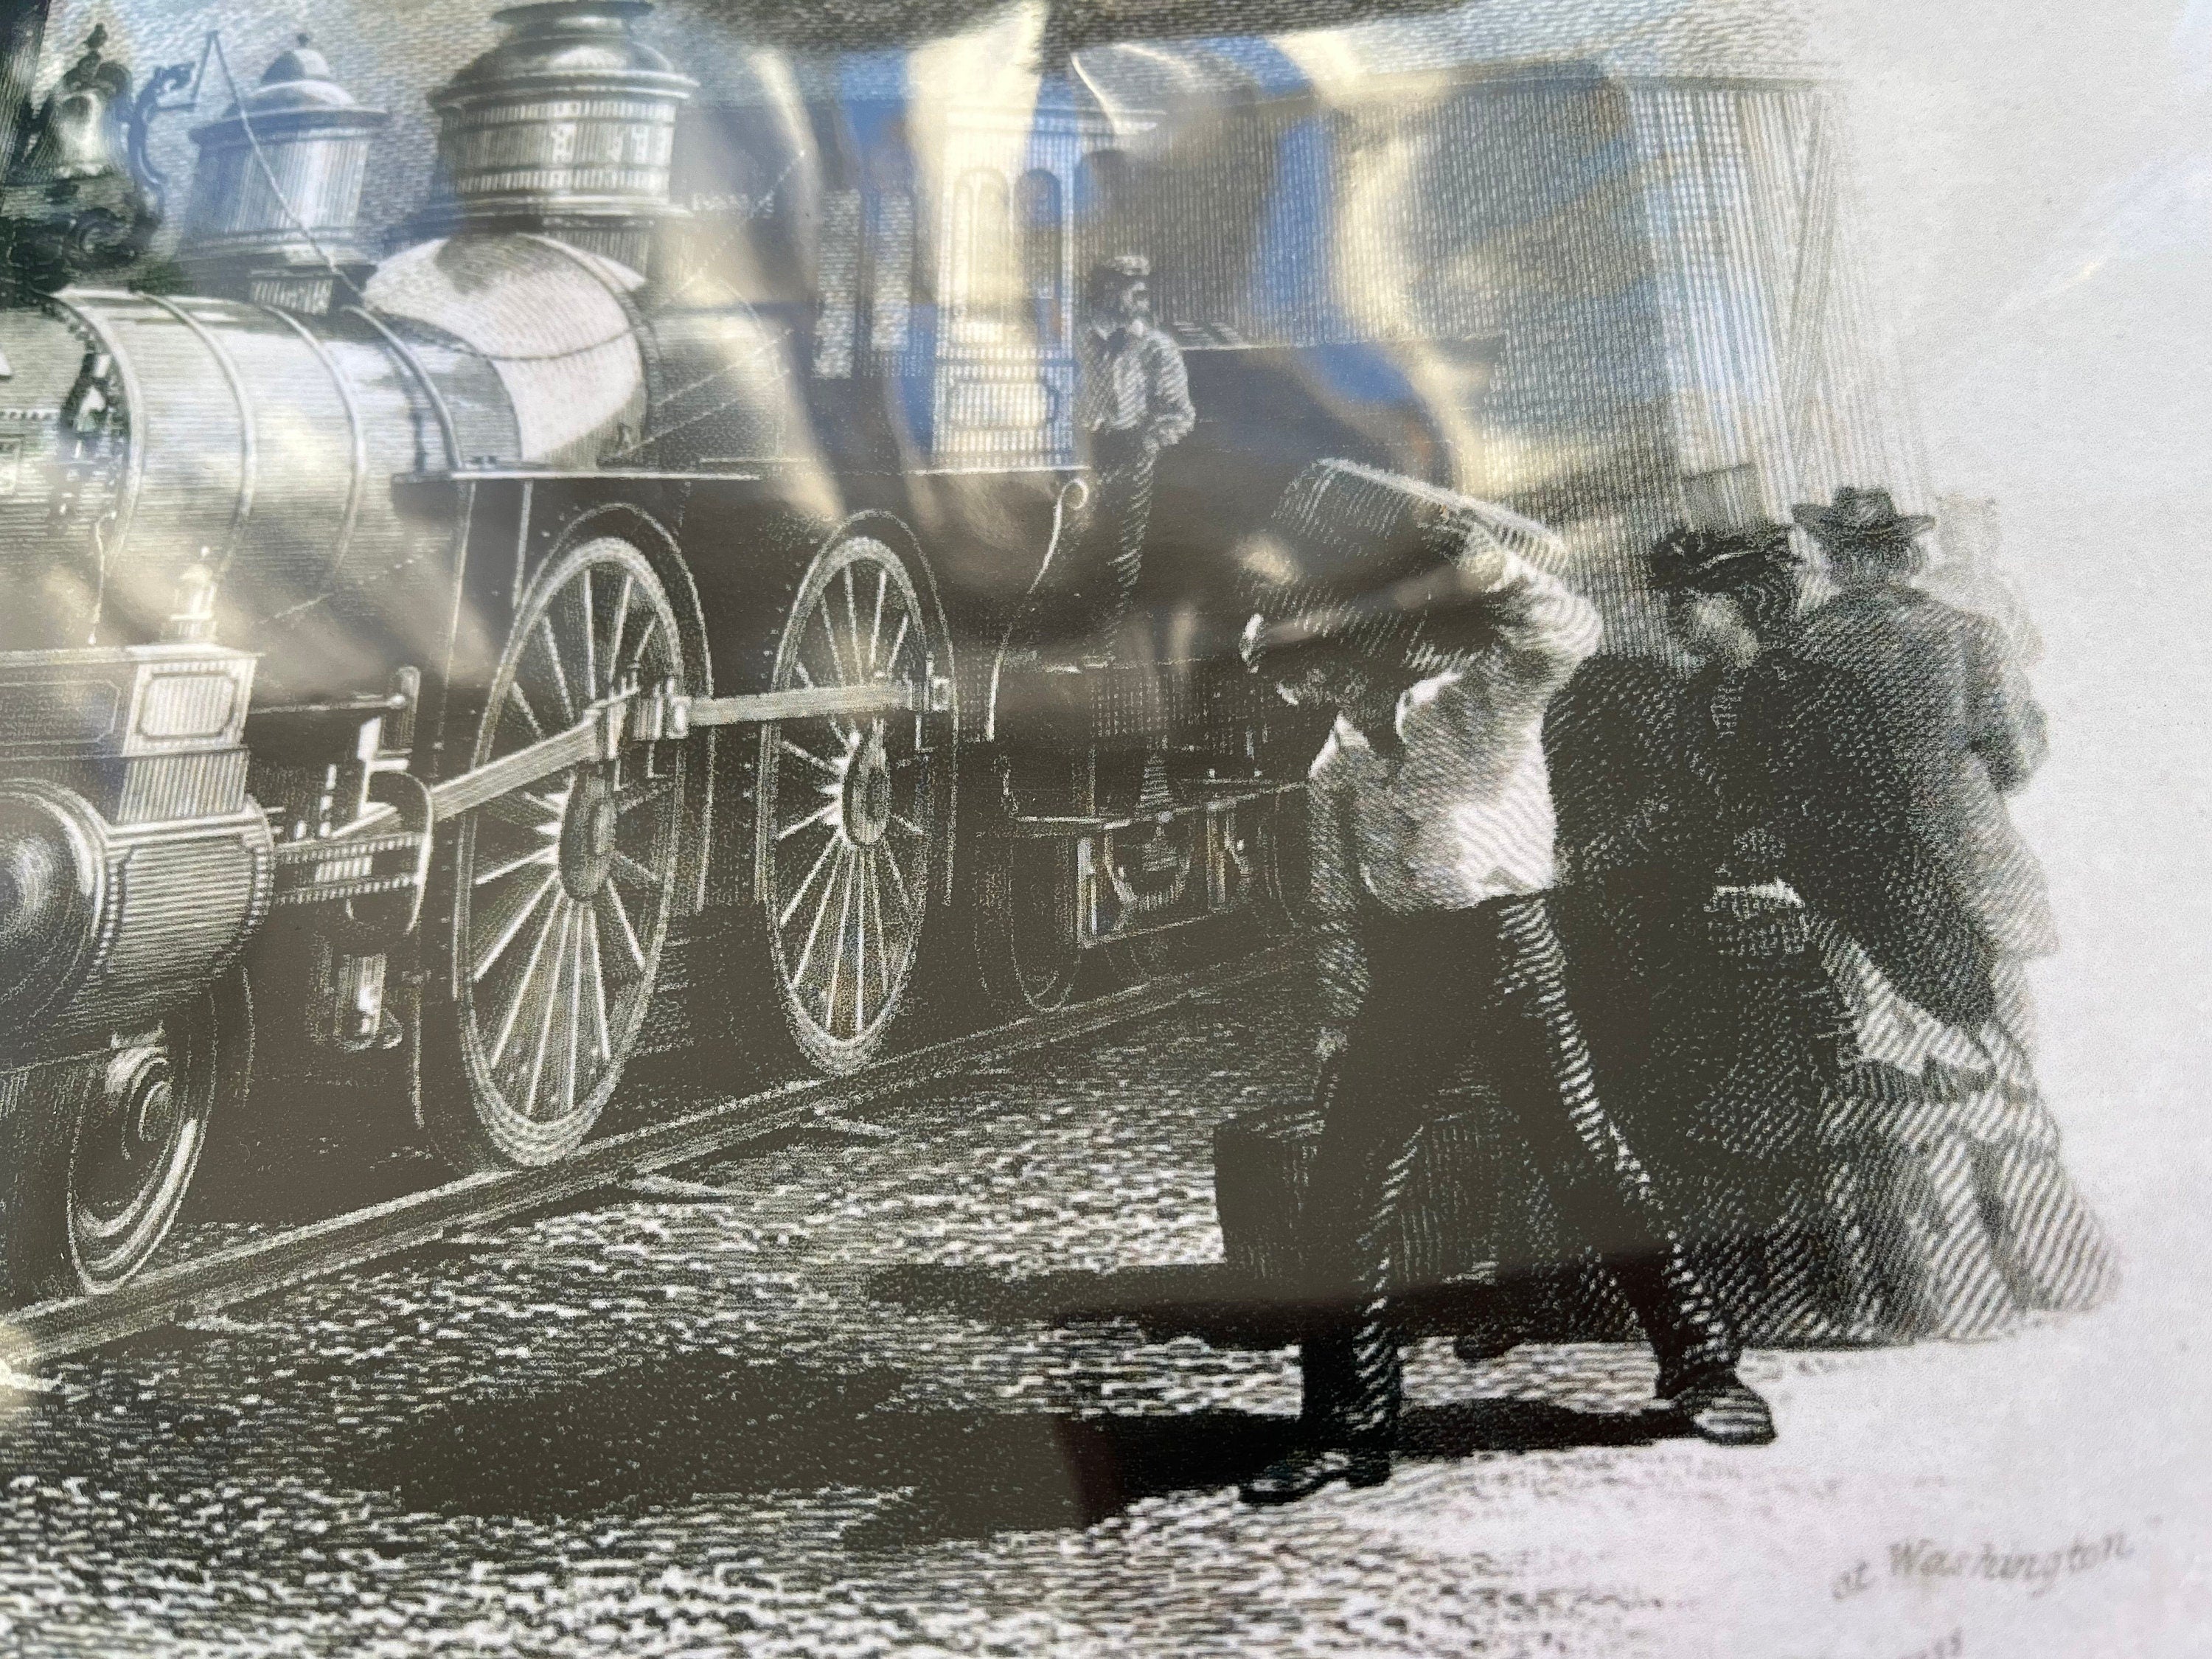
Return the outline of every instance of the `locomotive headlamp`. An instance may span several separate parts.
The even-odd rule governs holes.
[[[89,807],[71,792],[35,780],[16,780],[0,786],[0,1021],[14,1025],[42,1012],[68,988],[94,944],[105,879],[101,823]]]

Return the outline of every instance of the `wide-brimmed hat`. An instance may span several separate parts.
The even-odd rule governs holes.
[[[1845,485],[1838,489],[1830,506],[1803,502],[1793,507],[1793,519],[1825,545],[1844,547],[1863,544],[1894,544],[1909,542],[1931,527],[1936,520],[1927,515],[1898,514],[1888,489]]]
[[[1475,568],[1480,554],[1506,544],[1483,520],[1480,505],[1444,489],[1344,460],[1313,463],[1293,481],[1263,529],[1240,543],[1234,556],[1239,584],[1250,616],[1240,649],[1254,671],[1279,672],[1293,660],[1324,650],[1395,667],[1412,664],[1419,652],[1444,656],[1480,649],[1493,638],[1492,586]]]
[[[1732,528],[1707,530],[1680,526],[1660,537],[1650,550],[1649,569],[1651,586],[1659,592],[1728,592],[1770,570],[1795,570],[1799,563],[1790,541],[1790,527],[1771,521],[1763,520]]]

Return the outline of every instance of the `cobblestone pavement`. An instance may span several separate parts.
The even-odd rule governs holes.
[[[2083,1345],[2063,1330],[1972,1353],[1754,1357],[1747,1368],[1781,1409],[1783,1445],[1730,1454],[1678,1439],[1649,1407],[1649,1358],[1626,1346],[1533,1347],[1476,1367],[1427,1342],[1410,1365],[1409,1458],[1389,1486],[1265,1513],[1238,1505],[1232,1483],[1282,1442],[1297,1390],[1279,1338],[1206,1304],[1220,1244],[1212,1211],[1210,1131],[1224,1115],[1298,1090],[1312,1010],[1278,983],[912,1097],[889,1141],[800,1138],[688,1174],[729,1200],[611,1194],[291,1292],[56,1370],[0,1400],[0,1644],[21,1654],[1030,1655],[1738,1653],[1788,1659],[1771,1628],[1844,1630],[1835,1652],[1893,1659],[1945,1634],[1950,1613],[1879,1582],[1840,1626],[1836,1546],[1805,1528],[1862,1513],[1869,1551],[1947,1519],[1962,1547],[2011,1536],[1965,1499],[1974,1468],[2006,1449],[1986,1422],[2011,1364],[2075,1364]],[[2125,1534],[2083,1583],[2155,1557],[2157,1519],[2120,1508],[2077,1517],[2084,1540]]]

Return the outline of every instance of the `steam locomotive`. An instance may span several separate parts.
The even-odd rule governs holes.
[[[437,1148],[462,1170],[544,1163],[577,1146],[617,1087],[652,1015],[674,934],[717,917],[742,941],[730,996],[757,996],[809,1065],[835,1073],[867,1064],[900,1020],[934,939],[957,918],[994,1003],[1017,1015],[1075,995],[1083,963],[1283,898],[1310,731],[1207,650],[1085,670],[1034,648],[1023,596],[1084,520],[1080,469],[1036,463],[932,469],[833,438],[805,346],[759,307],[651,276],[677,216],[666,199],[675,112],[692,84],[636,36],[635,0],[556,0],[503,13],[508,37],[439,93],[441,184],[406,246],[374,260],[353,240],[362,155],[379,128],[304,44],[206,128],[181,258],[191,283],[19,289],[0,325],[0,1291],[13,1301],[112,1288],[145,1264],[173,1221],[213,1122],[259,1085],[332,1068],[387,1067]],[[1218,547],[1299,462],[1342,445],[1311,432],[1272,450],[1231,437],[1217,515],[1195,534]],[[17,157],[96,144],[101,71],[79,64]]]

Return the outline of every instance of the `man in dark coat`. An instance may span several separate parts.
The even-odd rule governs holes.
[[[1933,520],[1896,512],[1887,491],[1846,487],[1827,506],[1800,505],[1795,515],[1826,553],[1841,591],[1806,620],[1792,645],[1800,658],[1848,670],[1864,689],[1908,787],[1912,833],[1927,857],[1937,865],[1999,958],[2011,961],[2046,953],[2057,944],[2039,861],[2014,830],[2002,797],[2023,786],[2046,753],[2045,720],[1996,626],[1912,586],[1927,559],[1920,539]]]
[[[1708,798],[1709,865],[1735,885],[1781,880],[1861,943],[1899,988],[1938,1018],[1971,1030],[1992,1011],[1990,947],[1916,822],[1913,794],[1879,703],[1858,677],[1804,653],[1793,616],[1797,576],[1783,527],[1768,526],[1723,535],[1680,532],[1654,551],[1652,581],[1668,599],[1670,628],[1705,667],[1692,686],[1693,715],[1681,728],[1686,751]]]
[[[1575,995],[1610,1105],[1678,1210],[1701,1270],[1739,1326],[1761,1338],[1797,1340],[1839,1328],[1848,1297],[1826,1269],[1823,1129],[1832,1094],[1856,1059],[1850,1016],[1824,964],[1814,930],[1822,917],[1858,939],[1900,988],[1945,1018],[1977,1024],[1990,1006],[1986,951],[1911,831],[1905,790],[1868,698],[1850,674],[1778,649],[1794,631],[1798,574],[1785,527],[1767,523],[1723,532],[1676,531],[1653,550],[1650,580],[1667,599],[1669,626],[1699,671],[1685,683],[1643,661],[1597,659],[1561,695],[1547,725],[1567,884],[1560,896]]]

